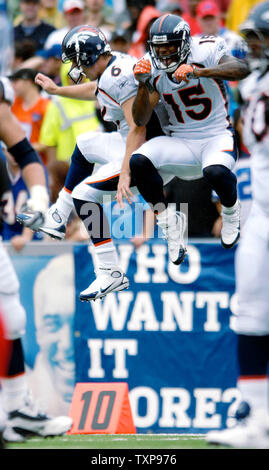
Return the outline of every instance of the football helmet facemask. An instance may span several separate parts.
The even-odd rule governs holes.
[[[171,14],[167,14],[158,18],[151,26],[148,44],[151,57],[154,65],[157,69],[165,71],[168,73],[172,73],[177,69],[179,65],[185,61],[190,51],[190,45],[191,41],[190,28],[187,22],[179,16]],[[158,55],[158,45],[174,45],[177,47],[176,51],[168,55]]]
[[[73,64],[68,73],[70,77],[75,83],[79,83],[85,75],[81,66],[89,67],[93,66],[101,55],[107,52],[111,52],[111,48],[101,30],[89,25],[81,25],[70,30],[65,36],[62,43],[62,62],[65,63],[71,62]]]

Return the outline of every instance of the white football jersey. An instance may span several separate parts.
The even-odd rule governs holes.
[[[242,101],[243,101],[245,105],[251,98],[255,93],[257,85],[257,81],[260,75],[260,71],[259,70],[255,70],[245,78],[244,79],[239,81],[238,85],[238,89],[240,93]]]
[[[112,121],[117,124],[118,131],[126,138],[129,128],[123,113],[121,106],[122,104],[137,93],[137,82],[134,77],[133,70],[134,64],[136,63],[137,59],[131,56],[117,52],[113,52],[113,56],[105,70],[97,82],[96,96],[100,105],[102,116],[105,121]]]
[[[228,103],[226,90],[222,80],[207,78],[191,79],[187,84],[185,81],[175,82],[171,79],[165,71],[157,70],[152,64],[152,75],[150,82],[154,89],[160,94],[160,98],[166,109],[169,115],[169,127],[170,135],[181,136],[192,139],[205,138],[221,133],[231,127],[227,109]],[[228,55],[227,46],[224,40],[220,37],[209,36],[205,37],[193,37],[191,43],[191,50],[186,63],[196,65],[200,67],[212,67],[217,65],[222,56]],[[148,53],[145,58],[150,58]]]
[[[243,135],[244,141],[252,155],[252,195],[253,199],[269,217],[269,129],[269,72],[265,76],[256,82],[256,92],[250,101],[245,113]]]

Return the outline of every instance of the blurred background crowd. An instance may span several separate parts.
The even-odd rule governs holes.
[[[108,132],[115,130],[114,124],[103,121],[96,102],[78,101],[56,96],[48,96],[35,83],[36,72],[42,72],[49,76],[59,85],[71,84],[67,73],[70,65],[61,63],[61,42],[68,30],[80,24],[90,24],[100,28],[105,34],[113,50],[131,54],[138,59],[144,55],[147,49],[147,40],[152,22],[162,14],[171,13],[180,15],[189,23],[192,35],[222,35],[226,40],[231,54],[244,60],[247,48],[240,34],[240,26],[254,6],[261,2],[256,0],[76,0],[0,0],[0,74],[11,79],[15,93],[15,100],[12,109],[19,120],[34,148],[39,152],[47,172],[51,203],[55,202],[59,191],[62,187],[69,167],[70,158],[74,149],[77,135],[90,130]],[[175,202],[189,204],[189,237],[219,237],[221,225],[218,203],[202,179],[191,183],[181,181],[176,177],[166,190],[168,198]],[[10,240],[15,250],[21,250],[27,242],[33,239],[41,239],[41,235],[22,228],[16,221],[16,214],[27,197],[27,190],[20,176],[20,170],[2,144],[1,150],[0,167],[1,180],[0,184],[1,192],[0,197],[5,205],[0,232],[4,240]],[[240,150],[238,168],[242,162],[249,167],[249,154],[241,138],[241,117],[240,110],[242,103],[239,83],[226,83],[229,99],[229,108],[230,116],[235,128]],[[66,239],[72,241],[81,241],[85,236],[74,213],[71,217]],[[251,202],[251,190],[245,186],[251,182],[244,175],[244,194],[247,205]],[[133,241],[137,248],[148,236],[144,233],[140,237],[134,237]]]

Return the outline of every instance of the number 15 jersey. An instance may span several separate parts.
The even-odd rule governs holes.
[[[160,94],[160,98],[168,113],[169,119],[168,130],[172,136],[194,139],[200,139],[204,137],[210,137],[223,132],[230,132],[231,126],[227,110],[228,104],[228,99],[225,86],[223,81],[215,79],[202,77],[198,79],[191,79],[188,83],[184,81],[176,82],[166,72],[156,69],[152,66],[152,74],[150,83],[156,91]],[[191,49],[186,63],[202,68],[215,67],[223,55],[228,55],[227,46],[225,42],[221,37],[209,36],[193,37],[191,41]],[[148,53],[145,58],[150,59]]]

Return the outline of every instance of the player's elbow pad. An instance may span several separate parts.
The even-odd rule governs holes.
[[[26,166],[32,163],[40,163],[41,165],[41,160],[39,156],[30,143],[27,138],[24,138],[24,139],[8,149],[9,153],[13,156],[16,162],[20,167],[22,169]]]

